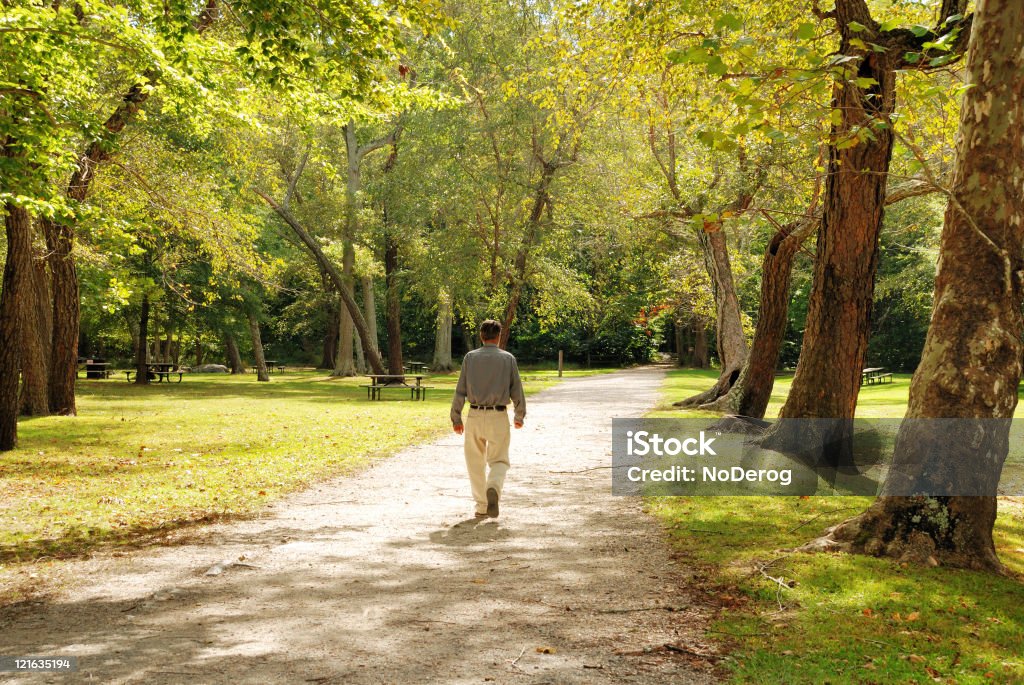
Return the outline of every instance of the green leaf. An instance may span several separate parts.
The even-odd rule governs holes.
[[[878,85],[878,81],[876,79],[868,77],[859,77],[854,79],[854,83],[858,88],[865,89],[871,88],[873,86]]]
[[[910,27],[910,31],[917,37],[923,37],[931,32],[930,28],[919,24],[914,26]]]
[[[715,21],[714,26],[716,30],[721,31],[722,29],[735,30],[742,28],[742,20],[738,17],[730,13],[726,13],[718,17]]]
[[[884,22],[880,25],[880,30],[885,32],[893,30],[897,28],[901,25],[901,21],[898,19],[891,19]]]
[[[801,40],[812,40],[817,34],[816,24],[807,22],[803,22],[798,27],[796,31],[796,37]]]
[[[848,27],[852,32],[856,33],[860,33],[866,31],[867,27],[859,22],[855,21],[848,22]]]
[[[728,68],[724,61],[719,56],[712,56],[707,63],[707,71],[709,75],[717,76],[721,76],[727,73]]]

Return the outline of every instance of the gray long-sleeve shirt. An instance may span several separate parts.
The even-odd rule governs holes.
[[[485,343],[483,347],[469,352],[464,357],[458,382],[451,408],[451,419],[454,426],[462,425],[462,411],[467,398],[472,405],[495,406],[507,405],[511,400],[515,408],[514,416],[516,421],[523,421],[526,413],[526,402],[516,360],[513,355],[491,343]]]

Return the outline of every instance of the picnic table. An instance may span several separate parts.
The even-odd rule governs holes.
[[[104,379],[108,378],[112,372],[110,368],[111,364],[106,362],[102,359],[86,359],[84,362],[84,369],[86,373],[86,379]]]
[[[383,389],[392,388],[409,389],[411,399],[425,400],[426,391],[431,387],[422,385],[422,380],[425,376],[421,374],[366,374],[371,381],[368,385],[363,385],[367,390],[367,397],[371,400],[380,400]],[[409,377],[415,379],[415,385],[408,383]]]
[[[177,374],[179,384],[182,380],[184,372],[177,369],[175,363],[150,363],[146,365],[148,369],[147,373],[150,380],[154,379],[161,383],[165,380],[169,382],[172,375]],[[138,372],[135,370],[126,371],[126,380],[131,382],[134,375]]]
[[[862,370],[861,381],[861,385],[870,385],[878,383],[892,382],[892,373],[886,372],[884,368],[878,367],[870,367]]]
[[[409,361],[404,364],[404,368],[412,373],[422,373],[428,364],[421,362]]]
[[[278,360],[265,360],[265,364],[269,373],[273,373],[275,368],[279,370],[283,370],[285,368],[283,364],[279,364]],[[254,364],[251,368],[255,374],[258,370],[258,366]]]

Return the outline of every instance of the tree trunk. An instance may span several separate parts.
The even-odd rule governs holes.
[[[698,368],[707,368],[710,366],[709,353],[707,342],[707,330],[706,323],[700,319],[695,319],[694,324],[694,331],[695,335],[693,356],[694,358],[694,366]]]
[[[365,276],[362,280],[362,285],[364,305],[364,314],[366,321],[369,341],[368,342],[374,349],[379,351],[379,337],[377,327],[377,315],[373,277]]]
[[[404,365],[402,345],[401,316],[401,295],[398,284],[399,256],[399,242],[391,227],[386,226],[384,259],[386,286],[386,320],[388,351],[388,374],[400,375],[404,373]]]
[[[980,0],[975,13],[967,67],[969,87],[964,94],[957,145],[957,164],[942,235],[932,317],[920,364],[912,380],[907,413],[896,440],[892,467],[879,499],[864,513],[839,525],[810,547],[892,556],[906,561],[1002,571],[991,536],[997,509],[996,490],[1008,451],[1010,423],[1018,401],[1024,331],[1024,202],[1019,189],[1024,165],[1024,5],[1006,0]],[[954,440],[943,427],[947,416],[959,419]]]
[[[205,358],[205,352],[204,348],[200,339],[197,334],[195,342],[194,350],[195,360],[195,365],[199,366],[203,365]]]
[[[236,375],[243,374],[245,369],[239,350],[237,342],[233,334],[229,331],[224,333],[224,339],[232,375]]]
[[[354,355],[354,321],[352,311],[345,308],[341,313],[340,319],[338,352],[334,366],[333,376],[351,376],[356,375]],[[342,272],[343,280],[340,287],[343,291],[343,296],[355,302],[352,280],[352,274],[354,262],[354,250],[350,242],[343,247],[343,265]],[[368,344],[369,338],[360,336],[360,340]]]
[[[434,352],[431,368],[436,371],[450,371],[454,368],[452,360],[452,328],[453,320],[451,296],[447,290],[443,290],[439,293]]]
[[[673,336],[677,366],[682,367],[686,367],[688,356],[683,328],[678,311],[673,318]]]
[[[52,317],[53,327],[49,368],[49,402],[51,414],[76,415],[75,392],[77,369],[80,313],[78,275],[72,252],[73,244],[73,230],[69,227],[43,218],[42,222],[49,252],[49,263],[53,289],[53,300]]]
[[[50,343],[52,334],[50,323],[52,313],[49,283],[45,263],[45,257],[34,252],[30,276],[31,290],[23,302],[21,327],[22,353],[21,367],[22,379],[20,406],[21,414],[27,416],[45,416],[49,414],[49,400],[48,396]]]
[[[145,385],[149,383],[149,367],[148,363],[149,359],[149,339],[148,339],[150,319],[150,304],[148,294],[143,294],[141,304],[141,310],[139,320],[139,342],[135,361],[136,365],[135,384]]]
[[[852,80],[837,80],[833,89],[833,110],[841,113],[841,122],[832,125],[822,217],[817,234],[817,253],[801,354],[790,391],[778,421],[762,439],[761,446],[782,451],[808,450],[802,426],[786,423],[785,418],[820,418],[853,419],[870,328],[870,318],[887,179],[893,144],[892,125],[887,123],[895,105],[895,72],[903,53],[866,51],[852,46],[850,40],[858,35],[847,27],[865,17],[858,13],[867,9],[859,0],[840,0],[836,5],[836,20],[843,35],[838,53],[860,57],[857,79],[870,79],[876,84],[862,89]],[[825,445],[846,442],[849,421],[836,421],[834,430],[822,437]],[[870,131],[871,136],[845,147],[862,130]]]
[[[742,326],[742,317],[730,262],[725,234],[720,224],[706,224],[704,229],[698,235],[713,287],[716,310],[716,340],[721,372],[714,386],[708,390],[675,403],[678,407],[695,407],[714,401],[729,392],[738,378],[748,356],[748,349]]]
[[[755,418],[763,418],[773,389],[778,359],[788,320],[789,291],[793,262],[801,244],[816,224],[816,218],[785,225],[775,234],[767,247],[763,260],[759,312],[754,339],[749,356],[738,378],[728,393],[717,400],[699,408]]]
[[[19,370],[21,362],[22,322],[27,300],[31,294],[32,248],[32,232],[31,219],[26,209],[7,203],[6,208],[5,225],[7,241],[6,261],[4,266],[2,291],[0,295],[0,451],[12,450],[17,446],[17,422],[19,410]]]
[[[257,371],[258,381],[269,382],[269,374],[265,359],[258,319],[255,314],[251,312],[247,312],[247,317],[252,341],[255,364]]]
[[[322,360],[318,368],[329,369],[333,369],[338,353],[338,346],[341,312],[344,307],[339,296],[338,298],[328,298],[326,307],[328,315],[327,328],[324,340]]]
[[[357,333],[353,332],[353,347],[355,354],[355,369],[357,375],[366,373],[366,363],[364,351],[364,346]],[[367,339],[367,344],[369,344],[369,336]]]

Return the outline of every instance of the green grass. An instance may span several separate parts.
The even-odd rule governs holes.
[[[363,378],[331,379],[321,372],[292,371],[273,375],[271,383],[257,383],[253,375],[190,374],[183,382],[140,387],[115,379],[78,382],[78,417],[51,417],[23,420],[19,426],[19,449],[0,454],[0,603],[23,596],[12,579],[25,576],[29,564],[34,572],[56,559],[80,555],[100,546],[135,544],[156,539],[173,529],[220,518],[250,515],[278,496],[323,479],[353,471],[374,458],[391,454],[407,445],[433,438],[450,429],[448,410],[457,375],[432,376],[423,382],[434,387],[423,402],[410,401],[405,391],[386,391],[384,402],[367,402]],[[523,369],[527,393],[557,383],[557,371]],[[569,378],[604,370],[567,370]]]
[[[712,628],[730,656],[722,663],[726,680],[745,683],[985,683],[1024,682],[1024,581],[968,571],[909,567],[887,560],[851,555],[786,553],[865,507],[871,499],[848,497],[667,497],[647,499],[648,510],[662,521],[684,561],[696,569],[698,586],[706,587],[723,608]],[[1024,502],[1019,498],[1002,498],[995,534],[998,553],[1011,572],[1024,573]],[[911,377],[897,374],[893,384],[863,387],[858,404],[858,416],[902,417]],[[707,388],[716,375],[713,371],[673,371],[664,385],[664,403],[651,416],[698,416],[702,413],[669,410],[670,402]],[[791,381],[782,377],[776,385],[767,416],[776,415]],[[784,580],[785,587],[765,576]]]

